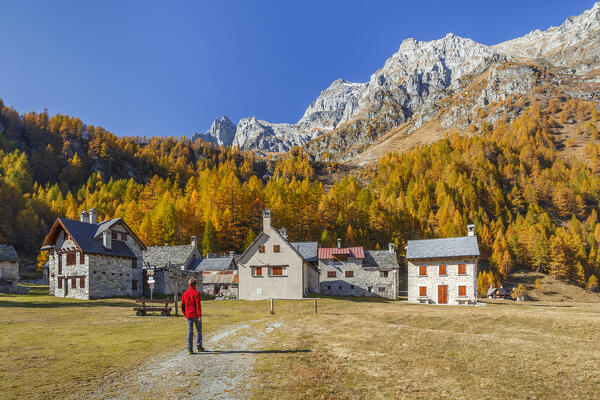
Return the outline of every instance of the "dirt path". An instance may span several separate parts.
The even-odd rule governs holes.
[[[208,400],[213,399],[227,400],[232,399],[246,399],[250,393],[249,381],[252,376],[255,358],[261,351],[264,339],[276,329],[282,326],[281,322],[267,323],[259,321],[253,321],[232,327],[203,340],[207,352],[190,355],[185,350],[168,353],[150,360],[138,369],[94,393],[89,399],[143,399],[147,398]]]

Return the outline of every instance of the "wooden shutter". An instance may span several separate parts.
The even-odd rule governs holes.
[[[57,278],[58,280],[58,289],[62,289],[62,285],[63,281],[62,283],[63,278]]]
[[[121,233],[121,239],[122,241],[126,241],[127,239],[127,234],[125,233]]]
[[[260,245],[259,248],[259,253],[265,253],[265,247],[264,245]]]
[[[118,239],[118,235],[117,232],[112,231],[111,234],[111,240],[116,240]]]
[[[76,278],[71,278],[71,288],[75,289],[76,287]]]
[[[459,286],[458,287],[458,295],[461,296],[466,296],[466,286],[462,285],[461,285]]]
[[[439,267],[439,275],[446,275],[446,265],[444,264],[440,264]]]
[[[447,304],[447,285],[439,285],[438,288],[438,304]]]
[[[427,288],[426,286],[423,286],[419,287],[419,296],[422,297],[426,297],[427,295]]]
[[[427,267],[424,265],[420,265],[419,268],[419,274],[420,276],[424,276],[427,275]]]
[[[327,277],[330,278],[335,278],[336,276],[336,271],[328,271],[327,273]]]
[[[133,291],[137,290],[137,280],[132,280],[132,290],[135,290]]]
[[[85,288],[85,277],[80,277],[80,288]]]
[[[345,277],[353,277],[353,271],[345,271]]]
[[[68,252],[66,258],[66,265],[75,265],[76,263],[76,253],[74,252]]]
[[[282,267],[280,266],[273,266],[271,270],[273,276],[281,276],[282,274]]]
[[[255,275],[258,276],[262,276],[262,267],[256,267],[255,270]]]
[[[465,275],[466,273],[466,264],[458,264],[458,274],[461,275]]]
[[[132,259],[132,268],[137,268],[137,259],[133,258],[135,259]]]
[[[386,277],[388,277],[388,273],[390,272],[386,271],[380,271],[380,277],[388,278]]]
[[[280,245],[273,245],[273,252],[275,253],[279,253],[280,251]]]
[[[62,274],[62,254],[59,253],[57,256],[58,256],[58,273],[59,275]]]

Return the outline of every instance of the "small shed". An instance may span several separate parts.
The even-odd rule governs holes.
[[[488,289],[487,296],[488,298],[493,299],[501,298],[504,299],[512,299],[511,294],[501,286],[500,288],[495,288],[491,287]]]
[[[203,292],[212,296],[219,297],[237,299],[238,297],[238,287],[239,279],[237,270],[223,270],[219,271],[202,271],[202,282]]]

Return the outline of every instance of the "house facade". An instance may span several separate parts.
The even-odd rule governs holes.
[[[81,212],[79,221],[58,217],[45,239],[42,249],[49,251],[49,266],[48,270],[49,292],[58,297],[68,297],[80,299],[93,299],[123,296],[139,297],[142,293],[142,252],[147,248],[121,218],[98,222],[96,209]]]
[[[477,238],[474,234],[474,225],[468,225],[468,236],[442,239],[415,240],[407,242],[406,253],[408,276],[408,301],[417,303],[438,304],[474,304],[477,300],[477,264],[480,253]]]
[[[259,300],[273,298],[284,298],[297,299],[302,298],[310,293],[319,293],[319,273],[316,265],[318,244],[314,242],[288,242],[285,230],[278,230],[271,226],[271,212],[267,208],[263,213],[263,230],[238,260],[239,276],[239,298],[245,300]]]
[[[14,248],[9,245],[0,245],[0,292],[17,293],[19,277],[19,258]]]
[[[392,299],[397,299],[398,293],[398,274],[399,268],[394,245],[390,244],[388,250],[365,251],[362,247],[341,247],[341,240],[338,239],[338,248],[319,248],[318,253],[320,277],[320,293],[335,296],[359,296],[380,297]]]

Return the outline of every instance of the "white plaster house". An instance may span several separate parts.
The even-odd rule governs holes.
[[[442,239],[414,240],[407,242],[406,253],[408,276],[408,301],[432,304],[471,304],[477,302],[477,262],[480,254],[477,238],[474,234],[474,225],[468,225],[468,236]]]
[[[49,293],[59,297],[68,297],[80,299],[92,299],[123,296],[139,297],[142,293],[142,252],[146,247],[123,220],[119,218],[98,223],[96,209],[81,212],[79,221],[62,218],[57,219],[44,241],[42,250],[49,250]]]
[[[238,260],[239,276],[239,298],[243,300],[257,300],[273,298],[286,298],[295,299],[302,298],[309,293],[319,293],[319,274],[316,266],[318,242],[289,242],[284,228],[279,231],[271,226],[271,211],[266,208],[263,212],[263,230]]]

